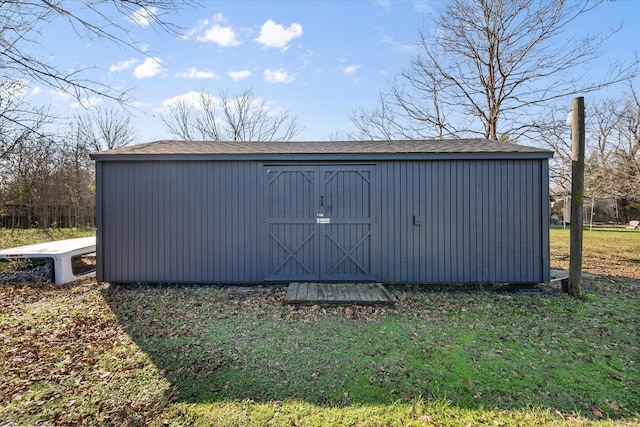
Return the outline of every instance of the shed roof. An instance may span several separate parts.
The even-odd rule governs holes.
[[[163,140],[95,153],[90,156],[95,160],[100,161],[117,160],[206,160],[210,159],[227,160],[356,160],[446,158],[550,158],[554,153],[544,149],[482,139],[453,139],[449,140],[358,141],[296,142],[244,142]]]

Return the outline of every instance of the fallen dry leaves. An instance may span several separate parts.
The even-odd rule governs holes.
[[[116,423],[142,421],[157,414],[165,403],[161,377],[153,374],[154,367],[123,331],[103,298],[96,281],[90,281],[80,286],[70,287],[0,285],[0,369],[3,385],[0,389],[0,420],[31,424],[37,421],[57,424],[108,423]],[[138,376],[147,377],[151,374],[150,382],[142,385],[154,384],[159,390],[152,397],[146,390],[135,390]],[[113,390],[122,389],[122,393],[137,392],[124,399]]]

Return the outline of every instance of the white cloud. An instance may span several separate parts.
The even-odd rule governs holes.
[[[303,35],[303,30],[301,25],[297,23],[293,23],[286,29],[280,24],[276,24],[273,20],[269,19],[261,26],[260,36],[255,40],[266,48],[277,48],[282,50],[286,50],[290,41]]]
[[[36,86],[31,89],[30,95],[34,96],[38,95],[43,92],[43,90],[40,86]]]
[[[227,18],[221,13],[217,13],[213,16],[213,20],[216,22],[221,22],[225,23],[228,22]]]
[[[298,68],[302,69],[306,68],[312,61],[312,57],[316,54],[312,51],[308,50],[306,53],[300,56],[300,60],[302,61],[302,65]]]
[[[264,80],[270,83],[289,83],[293,81],[296,77],[289,75],[288,72],[281,68],[276,70],[266,69],[263,73]]]
[[[110,72],[117,72],[125,70],[130,68],[139,61],[135,58],[131,58],[131,59],[119,61],[115,64],[111,65],[109,69]]]
[[[175,77],[191,79],[217,79],[221,77],[214,72],[208,71],[199,70],[195,67],[191,67],[191,68],[184,72],[175,74]]]
[[[190,91],[190,92],[170,98],[163,100],[163,106],[167,107],[181,103],[185,103],[188,105],[194,106],[198,104],[202,92],[194,91]]]
[[[134,24],[144,28],[148,27],[153,20],[156,18],[157,7],[141,7],[134,12],[126,18]]]
[[[138,101],[133,101],[131,104],[133,107],[140,108],[152,106],[150,105],[152,104],[143,102],[144,101],[136,100]]]
[[[199,19],[197,25],[191,29],[185,34],[178,36],[181,40],[187,40],[191,38],[203,30],[208,26],[211,21],[207,19]],[[212,18],[213,22],[227,22],[227,20],[222,13],[217,13]]]
[[[237,39],[236,34],[232,27],[220,25],[220,23],[226,23],[227,19],[220,13],[213,16],[213,25],[204,31],[204,34],[196,36],[196,40],[203,42],[211,42],[216,44],[221,47],[230,47],[238,45],[242,43]],[[199,25],[188,33],[188,37],[192,37],[194,35],[203,31],[208,25],[210,21],[208,20],[204,20],[199,23]]]
[[[53,103],[57,105],[63,104],[72,99],[72,96],[68,93],[56,88],[57,89],[52,89],[48,91],[48,93],[51,97]]]
[[[147,57],[144,62],[136,67],[133,74],[136,78],[140,79],[153,77],[159,74],[163,73],[164,69],[162,65],[162,60],[157,57]]]
[[[393,37],[386,34],[384,28],[380,27],[375,28],[379,34],[379,42],[382,44],[387,45],[397,50],[410,52],[416,49],[416,45],[412,43],[407,44],[403,44],[395,40]]]
[[[353,64],[342,68],[342,72],[347,75],[349,75],[355,73],[357,70],[361,68],[362,67],[358,64]]]
[[[154,110],[155,113],[165,114],[169,112],[169,108],[176,105],[180,104],[184,104],[194,109],[202,109],[202,105],[201,100],[204,92],[196,91],[189,91],[189,92],[166,99],[162,101],[162,106]],[[205,94],[205,96],[212,96],[213,102],[219,105],[221,101],[216,97],[209,94]]]
[[[232,80],[236,82],[247,78],[251,76],[251,71],[247,70],[241,70],[237,71],[231,71],[227,72],[227,74]]]
[[[178,35],[179,39],[186,40],[190,39],[203,30],[208,26],[210,21],[208,19],[204,19],[202,20],[198,20],[198,24],[195,27],[188,31],[184,34]]]

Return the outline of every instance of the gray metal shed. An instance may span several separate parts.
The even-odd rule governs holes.
[[[92,154],[96,167],[98,280],[116,282],[163,282],[254,283],[268,281],[376,281],[386,283],[533,283],[550,281],[548,163],[552,151],[479,139],[457,140],[370,142],[217,142],[161,141]]]

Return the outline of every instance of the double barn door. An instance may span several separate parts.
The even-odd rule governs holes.
[[[375,279],[372,262],[374,229],[376,225],[374,195],[374,181],[375,167],[366,165],[330,166],[265,166],[266,179],[265,198],[266,211],[264,224],[267,270],[266,280],[283,281],[319,281],[344,280],[366,281]]]

